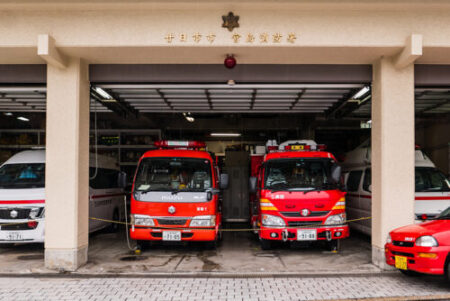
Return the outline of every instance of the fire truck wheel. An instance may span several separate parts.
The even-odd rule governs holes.
[[[218,247],[218,243],[219,243],[217,239],[213,241],[204,242],[204,245],[206,249],[212,250],[217,248]]]
[[[340,251],[340,240],[332,240],[328,242],[326,242],[326,247],[328,251]]]
[[[272,241],[260,238],[260,245],[262,250],[268,250],[272,249],[273,245],[272,246]]]

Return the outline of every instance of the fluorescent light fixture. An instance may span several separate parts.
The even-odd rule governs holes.
[[[370,87],[369,86],[365,86],[355,94],[352,98],[353,99],[357,99],[361,97],[366,94],[366,93],[370,91]]]
[[[11,116],[14,114],[10,112],[5,112],[4,115],[7,116]]]
[[[112,99],[114,98],[106,92],[106,91],[99,87],[95,87],[94,90],[105,99],[111,100]]]
[[[241,133],[211,133],[211,136],[214,137],[240,137],[241,135]]]
[[[195,120],[195,119],[191,114],[190,112],[186,113],[184,111],[183,115],[186,119],[188,122],[194,122]]]
[[[23,121],[28,122],[29,120],[30,119],[20,116],[18,117],[17,118],[17,119]]]

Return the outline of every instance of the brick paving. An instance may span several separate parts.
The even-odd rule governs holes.
[[[450,295],[450,285],[440,278],[430,277],[407,278],[402,275],[337,277],[267,278],[100,278],[90,278],[44,277],[34,278],[22,277],[0,278],[0,300],[120,300],[187,300],[191,301],[196,300],[320,300],[410,296]]]

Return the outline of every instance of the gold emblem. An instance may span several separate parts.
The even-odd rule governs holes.
[[[234,16],[233,12],[229,12],[228,15],[226,15],[222,16],[223,22],[222,26],[223,28],[227,28],[230,32],[234,30],[232,29],[239,27],[239,22],[238,24],[239,18],[239,16]]]
[[[273,35],[273,42],[276,43],[280,43],[283,36],[281,35],[283,34],[277,33]]]
[[[236,33],[232,35],[232,39],[234,40],[234,43],[238,43],[240,38],[241,38],[241,35],[240,35]]]

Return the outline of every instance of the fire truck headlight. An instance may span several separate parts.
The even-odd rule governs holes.
[[[327,225],[336,225],[345,223],[346,219],[345,214],[343,213],[335,215],[333,215],[329,216],[326,220],[324,224]]]
[[[151,226],[155,226],[153,218],[149,217],[151,216],[135,214],[132,219],[134,221],[134,225]]]
[[[33,208],[32,207],[29,213],[29,217],[30,219],[34,219],[38,217],[39,215],[40,210],[41,212],[41,208],[37,207]]]
[[[190,223],[190,227],[210,227],[215,226],[215,219],[216,219],[215,215],[204,215],[200,216],[194,216]]]
[[[436,239],[432,236],[421,236],[415,241],[416,246],[427,247],[437,247],[438,245],[438,243]]]
[[[285,227],[286,225],[284,221],[281,217],[275,216],[274,215],[262,214],[261,218],[262,220],[262,225],[266,226],[275,227]]]

